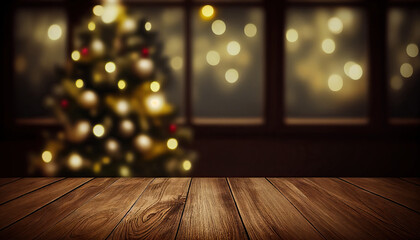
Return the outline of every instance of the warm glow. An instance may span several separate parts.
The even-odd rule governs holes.
[[[118,83],[118,88],[122,90],[125,89],[126,86],[126,82],[123,80],[119,80]]]
[[[214,14],[214,8],[210,5],[206,5],[202,7],[200,13],[201,13],[201,17],[204,19],[209,20],[212,18],[213,18]]]
[[[209,64],[213,66],[215,66],[219,64],[220,60],[220,54],[219,56],[218,52],[211,50],[213,51],[209,51],[206,56],[206,59],[208,63]]]
[[[296,42],[298,39],[298,32],[294,29],[289,29],[288,31],[287,29],[286,35],[286,39],[290,42]]]
[[[178,70],[182,68],[183,62],[182,58],[178,56],[177,57],[173,57],[170,62],[171,66],[174,70]]]
[[[348,71],[348,75],[351,79],[356,80],[360,79],[361,78],[363,74],[363,70],[361,66],[358,64],[354,64],[351,66],[350,67]]]
[[[349,76],[349,70],[352,66],[356,64],[356,63],[352,61],[349,61],[345,63],[344,67],[344,71],[347,76]]]
[[[120,168],[120,172],[119,170],[121,176],[124,177],[128,177],[130,176],[130,172],[129,168],[125,166],[121,166]]]
[[[106,156],[102,158],[102,163],[105,164],[109,164],[111,161],[110,157]]]
[[[88,23],[88,28],[90,31],[94,31],[96,28],[96,24],[92,21]]]
[[[111,73],[115,71],[116,70],[116,66],[115,63],[111,62],[109,62],[105,64],[105,70],[109,73]]]
[[[145,25],[145,29],[146,31],[150,31],[152,28],[152,24],[150,22],[146,22]]]
[[[52,40],[58,40],[62,35],[62,30],[60,26],[56,24],[51,25],[48,29],[48,37]]]
[[[257,32],[257,28],[254,24],[250,23],[248,24],[244,27],[244,32],[247,37],[253,37],[255,36]]]
[[[100,16],[104,13],[104,9],[103,6],[99,5],[97,5],[93,7],[93,11],[94,15],[99,16]]]
[[[80,101],[81,105],[87,108],[91,108],[95,107],[98,102],[98,98],[95,92],[94,92],[90,90],[87,90],[83,92],[82,93],[80,96]]]
[[[240,45],[239,43],[235,41],[232,41],[228,43],[227,47],[227,51],[229,54],[234,56],[235,55],[239,54],[240,50]]]
[[[226,81],[230,83],[234,83],[238,80],[239,76],[238,72],[236,72],[238,71],[234,69],[230,69],[226,71],[225,76]]]
[[[418,55],[419,50],[417,45],[413,43],[409,43],[411,44],[408,44],[406,49],[407,55],[414,58],[415,57]]]
[[[78,88],[82,88],[84,85],[84,83],[82,79],[77,79],[75,82],[76,87]]]
[[[338,91],[342,89],[343,85],[343,80],[341,76],[336,74],[334,74],[330,76],[328,80],[328,87],[329,87],[331,91]]]
[[[412,65],[408,63],[403,63],[405,64],[402,64],[400,68],[400,72],[403,77],[407,78],[411,77],[413,73],[413,69]]]
[[[106,143],[106,147],[107,151],[108,151],[112,153],[117,151],[118,149],[118,145],[117,141],[116,141],[113,139],[109,139]]]
[[[42,154],[42,160],[46,163],[47,163],[51,162],[52,158],[52,153],[49,151],[44,151]]]
[[[120,127],[122,131],[123,134],[127,136],[132,134],[134,130],[135,126],[134,126],[133,122],[127,119],[126,119],[122,121]]]
[[[164,104],[164,99],[162,95],[160,94],[152,94],[146,99],[146,103],[149,110],[149,111],[154,112],[159,112],[162,108]]]
[[[136,29],[136,23],[132,18],[128,18],[124,20],[123,25],[123,27],[122,25],[124,31],[128,32],[133,31]]]
[[[171,139],[168,139],[167,143],[167,147],[172,150],[176,149],[178,145],[178,141],[174,138],[169,138]]]
[[[226,28],[226,27],[225,23],[221,20],[215,20],[212,24],[211,28],[212,28],[213,33],[217,35],[221,35],[225,32]]]
[[[401,89],[403,85],[403,81],[401,77],[397,76],[393,76],[391,79],[391,80],[390,84],[392,89],[396,90],[400,90]]]
[[[104,8],[103,14],[101,16],[102,21],[107,24],[112,22],[115,21],[118,15],[119,11],[118,5],[114,4],[108,4],[110,5],[106,5]]]
[[[92,50],[96,53],[101,54],[104,50],[104,45],[102,41],[98,39],[96,39],[92,41]]]
[[[90,130],[90,123],[87,121],[81,121],[79,122],[78,122],[75,128],[76,132],[79,136],[87,136]]]
[[[129,103],[125,100],[119,100],[116,105],[116,109],[117,113],[121,115],[125,115],[129,113],[130,108]]]
[[[93,169],[94,173],[99,173],[101,170],[101,164],[98,162],[97,162],[93,165]]]
[[[76,153],[74,153],[70,155],[68,161],[69,166],[74,170],[75,170],[79,169],[82,165],[82,159],[80,155]]]
[[[188,171],[189,170],[191,169],[192,165],[190,161],[189,160],[185,160],[183,163],[183,166],[184,170]]]
[[[144,134],[141,134],[135,138],[135,143],[137,146],[141,151],[145,151],[150,149],[152,145],[152,140],[149,136]]]
[[[323,39],[322,45],[322,49],[325,53],[330,54],[334,52],[335,50],[335,42],[331,39],[325,39],[324,41]]]
[[[339,18],[335,17],[328,19],[328,27],[331,32],[337,34],[341,33],[343,29],[343,23]]]
[[[76,50],[72,52],[71,57],[74,61],[78,61],[80,58],[80,52]]]
[[[105,129],[103,125],[99,124],[98,124],[94,126],[93,129],[93,133],[96,137],[100,137],[99,138],[103,136],[105,132]]]
[[[159,82],[155,81],[153,81],[152,83],[151,81],[150,88],[152,92],[158,92],[160,90],[160,86]]]

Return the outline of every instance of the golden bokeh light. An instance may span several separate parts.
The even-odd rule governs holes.
[[[92,11],[94,14],[94,15],[98,16],[102,16],[104,12],[104,10],[103,6],[99,5],[97,5],[93,7]]]
[[[102,21],[107,24],[110,23],[114,22],[116,20],[119,13],[119,10],[118,5],[114,4],[109,4],[104,7],[103,13],[101,16]]]
[[[244,34],[248,37],[254,37],[257,33],[257,29],[256,25],[255,25],[251,23],[247,24],[246,24],[244,28]]]
[[[79,170],[82,165],[83,161],[82,157],[78,154],[77,153],[73,153],[69,156],[68,161],[68,163],[71,169],[72,168],[74,170]]]
[[[152,92],[158,92],[160,90],[160,86],[159,82],[155,81],[153,81],[152,83],[151,81],[150,88]]]
[[[126,32],[130,32],[135,30],[136,28],[136,23],[134,19],[130,18],[126,18],[123,23],[122,26],[123,30]]]
[[[104,49],[104,45],[102,41],[98,39],[96,39],[92,41],[92,50],[96,53],[100,54],[103,53]]]
[[[188,160],[184,160],[183,164],[183,168],[185,171],[189,171],[191,169],[192,165],[190,161]]]
[[[84,81],[81,79],[77,79],[75,82],[75,86],[78,88],[82,88],[84,85]]]
[[[171,139],[168,139],[167,143],[167,147],[172,150],[176,149],[178,145],[178,141],[174,138],[169,138]]]
[[[42,154],[42,160],[46,163],[47,163],[51,162],[52,158],[52,153],[49,151],[44,151]]]
[[[120,115],[124,115],[128,114],[130,110],[130,106],[128,102],[126,100],[122,99],[118,101],[116,105],[116,112]]]
[[[105,129],[103,125],[99,124],[98,124],[94,126],[93,129],[93,133],[96,137],[100,138],[104,136],[105,132]]]
[[[105,70],[109,73],[111,73],[115,71],[116,70],[116,66],[115,63],[111,62],[107,62],[105,65]]]
[[[111,161],[110,157],[106,156],[105,155],[102,159],[102,163],[105,164],[109,164]]]
[[[407,55],[414,58],[415,57],[418,55],[419,50],[417,45],[413,43],[411,43],[407,45],[406,50]]]
[[[80,55],[81,56],[79,51],[76,50],[72,52],[71,57],[74,61],[78,61],[80,59]]]
[[[118,151],[119,146],[117,141],[113,139],[109,139],[109,141],[108,139],[105,145],[106,150],[111,153],[114,153]]]
[[[96,24],[92,21],[91,20],[88,24],[88,28],[90,31],[94,31],[96,28]]]
[[[214,66],[218,65],[220,61],[220,56],[218,52],[212,50],[207,53],[206,58],[208,64]]]
[[[296,42],[298,40],[298,36],[299,36],[297,31],[296,30],[292,28],[292,29],[287,30],[286,35],[286,37],[287,41],[292,42]]]
[[[392,77],[390,83],[392,89],[395,90],[399,90],[401,89],[403,85],[403,81],[401,77],[396,75]]]
[[[99,173],[101,170],[101,163],[100,162],[96,162],[95,164],[94,162],[93,169],[94,173]]]
[[[152,28],[152,24],[150,22],[146,22],[145,25],[145,29],[146,31],[150,31]]]
[[[344,71],[347,76],[349,76],[349,71],[350,67],[352,67],[355,63],[356,65],[356,63],[352,61],[349,61],[345,63],[344,67]]]
[[[62,35],[62,30],[60,26],[56,24],[51,25],[48,29],[48,35],[49,39],[54,40],[54,41],[59,39]]]
[[[121,79],[122,80],[119,80],[117,84],[118,86],[118,88],[122,90],[126,88],[126,82],[125,81]]]
[[[343,22],[337,17],[333,17],[328,20],[328,27],[331,32],[335,34],[338,34],[342,32],[343,28]]]
[[[173,57],[170,62],[171,67],[175,70],[177,70],[181,69],[183,65],[183,61],[181,57],[177,56],[178,57]]]
[[[130,172],[129,168],[125,166],[121,166],[119,171],[120,175],[120,176],[124,177],[128,177],[130,176]]]
[[[343,80],[341,76],[336,74],[334,74],[330,76],[328,80],[328,87],[329,87],[331,91],[338,91],[342,89],[343,85]]]
[[[412,76],[413,72],[413,68],[411,64],[407,63],[403,63],[400,68],[400,72],[403,77],[408,78]]]
[[[230,55],[234,56],[239,54],[241,47],[240,49],[240,45],[239,43],[235,41],[232,41],[227,44],[227,51]]]
[[[212,24],[211,28],[212,30],[215,35],[221,35],[226,31],[226,27],[225,23],[221,20],[215,20]]]
[[[363,75],[363,71],[362,67],[358,64],[357,65],[356,63],[351,66],[350,67],[348,70],[348,75],[351,79],[355,80],[359,80],[362,76]]]
[[[214,16],[215,11],[213,7],[210,5],[206,5],[201,8],[200,14],[202,18],[202,19],[209,20],[213,18]]]
[[[328,39],[323,40],[322,45],[322,49],[325,53],[330,54],[334,52],[335,50],[335,42],[331,39],[328,38]]]
[[[149,111],[152,112],[156,113],[160,111],[162,108],[164,104],[164,100],[163,95],[154,93],[156,94],[153,94],[146,98],[146,104],[147,106]]]
[[[235,83],[238,79],[239,77],[239,75],[237,70],[232,68],[232,69],[227,70],[225,74],[225,78],[227,82],[231,83]]]
[[[141,134],[135,138],[135,144],[140,151],[145,151],[149,150],[152,146],[152,140],[148,135],[144,134]]]

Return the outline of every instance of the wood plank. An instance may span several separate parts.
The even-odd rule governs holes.
[[[417,185],[420,186],[420,178],[415,178],[409,177],[411,178],[401,178],[406,181]]]
[[[55,183],[16,199],[8,202],[0,206],[0,230],[11,224],[15,222],[36,210],[51,202],[84,183],[90,180],[89,178],[69,178]]]
[[[346,181],[356,185],[361,188],[379,195],[383,197],[391,200],[405,206],[420,213],[420,186],[415,185],[407,182],[398,178],[342,178]]]
[[[35,190],[42,187],[60,180],[64,178],[23,178],[9,184],[0,187],[0,204],[4,204],[6,202],[16,198],[27,193]]]
[[[226,178],[193,178],[191,184],[186,204],[176,239],[247,239],[247,235],[241,221],[227,183]]]
[[[109,239],[175,239],[176,234],[179,224],[187,195],[188,190],[191,178],[157,178],[147,188],[128,214],[112,233]]]
[[[308,180],[312,182],[332,195],[344,201],[347,205],[358,208],[368,213],[386,223],[388,228],[402,236],[403,239],[420,239],[420,228],[418,227],[420,224],[420,215],[410,210],[385,199],[379,196],[370,193],[350,184],[335,178],[309,178]]]
[[[114,178],[96,178],[91,181],[69,193],[57,200],[21,220],[0,232],[0,239],[22,239],[22,240],[35,238],[53,226],[72,212],[80,207],[111,184],[117,180]]]
[[[270,182],[263,178],[230,178],[228,179],[232,192],[250,239],[323,239],[322,237],[298,211],[294,207]]]
[[[15,181],[19,179],[20,178],[0,178],[0,186],[2,186]]]
[[[153,179],[149,178],[121,178],[109,187],[55,225],[47,231],[40,235],[38,239],[105,239],[113,230],[133,205],[147,186]]]
[[[386,224],[366,212],[348,205],[336,197],[304,178],[270,178],[270,180],[285,196],[314,226],[326,239],[404,239],[398,234],[389,229]]]

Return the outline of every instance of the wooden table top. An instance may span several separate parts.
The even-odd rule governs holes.
[[[414,178],[0,178],[0,239],[177,239],[420,239],[420,178]]]

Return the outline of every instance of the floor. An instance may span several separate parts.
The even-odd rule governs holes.
[[[163,178],[0,178],[0,239],[179,239],[420,239],[420,178],[414,178]]]

